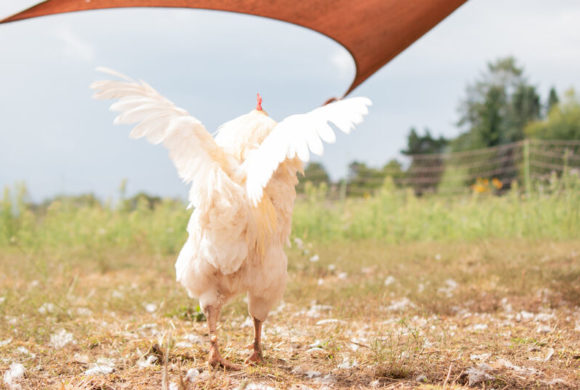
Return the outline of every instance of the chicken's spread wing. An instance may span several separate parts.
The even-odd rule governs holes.
[[[372,103],[368,98],[358,97],[337,101],[318,108],[308,113],[289,116],[280,122],[264,140],[256,150],[250,152],[242,166],[246,173],[246,189],[249,200],[255,206],[262,200],[263,190],[278,167],[283,161],[297,157],[306,162],[310,156],[310,152],[321,156],[323,149],[322,141],[332,144],[335,140],[335,135],[329,123],[333,124],[340,130],[348,134],[358,124],[362,122],[363,118],[368,112],[368,108]]]
[[[97,68],[103,72],[114,76],[122,80],[106,80],[94,82],[90,87],[96,91],[94,97],[98,99],[120,99],[111,106],[111,110],[119,112],[114,124],[137,124],[129,135],[133,138],[145,137],[152,144],[162,143],[168,149],[170,157],[177,169],[179,175],[184,182],[193,184],[190,193],[190,200],[194,206],[198,206],[198,199],[203,189],[198,187],[207,183],[207,176],[217,169],[221,169],[229,176],[232,169],[232,159],[219,147],[200,121],[162,96],[154,89],[145,82],[133,80],[115,71],[104,68]]]

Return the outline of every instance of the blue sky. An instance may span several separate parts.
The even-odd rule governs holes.
[[[109,103],[92,100],[88,85],[100,76],[93,68],[106,66],[147,81],[167,97],[200,119],[211,132],[222,123],[254,108],[256,91],[262,93],[264,108],[276,119],[315,108],[332,96],[342,95],[354,76],[354,66],[347,52],[328,38],[300,27],[257,17],[202,10],[118,9],[46,17],[0,26],[0,188],[25,180],[34,201],[57,194],[93,192],[103,198],[116,197],[121,180],[128,179],[128,193],[144,191],[165,196],[185,196],[187,190],[177,177],[164,149],[128,138],[129,126],[112,126],[113,114],[107,110]],[[580,3],[569,1],[513,0],[471,0],[354,91],[353,96],[367,96],[375,102],[367,119],[351,136],[340,135],[336,144],[327,147],[321,160],[334,178],[344,176],[349,161],[360,160],[376,167],[399,155],[410,127],[429,127],[435,135],[456,136],[457,103],[463,95],[466,84],[476,79],[489,60],[513,54],[525,68],[531,82],[537,86],[544,97],[552,84],[562,93],[567,88],[580,86]],[[9,12],[7,1],[0,12]]]

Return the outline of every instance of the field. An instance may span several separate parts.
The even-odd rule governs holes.
[[[196,305],[174,281],[173,263],[184,239],[188,213],[181,202],[165,200],[151,208],[147,202],[108,204],[62,200],[34,209],[25,204],[24,189],[4,193],[0,218],[0,358],[1,388],[47,389],[240,389],[479,388],[580,388],[580,188],[577,182],[566,182],[526,195],[515,189],[500,196],[477,194],[451,198],[417,197],[409,192],[395,190],[389,183],[373,197],[327,202],[323,191],[310,188],[297,205],[289,257],[290,280],[284,300],[265,323],[264,344],[265,364],[234,372],[207,369],[205,362],[209,348],[205,320]],[[241,296],[225,308],[220,323],[221,349],[228,359],[240,363],[246,358],[253,331]]]

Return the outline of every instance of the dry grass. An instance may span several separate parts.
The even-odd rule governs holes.
[[[130,257],[125,254],[103,253],[98,256],[113,265],[105,270],[83,258],[65,261],[56,253],[31,256],[17,249],[0,253],[0,373],[5,373],[15,361],[25,366],[25,377],[13,382],[25,389],[160,389],[165,386],[176,389],[267,388],[301,389],[316,388],[460,388],[472,386],[487,388],[580,388],[580,241],[552,242],[488,240],[470,244],[432,243],[389,245],[371,241],[327,245],[295,245],[290,250],[290,280],[284,303],[266,321],[264,343],[266,364],[237,372],[209,371],[204,364],[208,350],[206,325],[191,308],[194,304],[173,280],[173,256]],[[228,358],[240,364],[249,352],[244,347],[251,341],[252,329],[246,322],[245,304],[241,298],[226,307],[221,319],[221,349]],[[109,374],[90,374],[95,367],[113,369]],[[319,261],[309,261],[317,254]]]

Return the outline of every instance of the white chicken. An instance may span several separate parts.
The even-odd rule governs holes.
[[[93,82],[96,99],[119,99],[110,109],[121,113],[115,119],[116,124],[138,123],[129,135],[134,138],[144,137],[153,144],[163,143],[180,176],[185,183],[191,183],[189,201],[194,210],[187,227],[189,236],[176,261],[176,278],[186,289],[190,297],[199,299],[200,305],[207,319],[211,344],[208,360],[209,365],[235,369],[241,368],[225,360],[219,353],[216,329],[221,307],[239,293],[247,293],[249,314],[253,317],[255,331],[253,351],[246,363],[262,362],[261,335],[262,324],[275,303],[282,298],[287,278],[287,258],[283,249],[290,235],[292,214],[296,194],[297,172],[302,171],[302,161],[308,161],[310,152],[320,155],[323,150],[322,140],[328,143],[335,142],[335,135],[328,122],[348,134],[368,111],[369,99],[360,97],[336,101],[305,114],[289,116],[279,123],[270,118],[262,108],[259,94],[257,108],[222,125],[214,139],[206,130],[201,122],[176,106],[143,81],[135,81],[115,71],[99,67],[102,71],[120,79]]]

